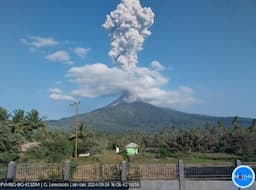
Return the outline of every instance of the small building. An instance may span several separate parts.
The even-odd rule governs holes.
[[[117,145],[116,148],[115,152],[118,154],[120,153],[120,149]]]
[[[89,151],[88,153],[81,153],[77,156],[82,157],[86,157],[90,156],[90,155]]]
[[[129,143],[129,144],[125,146],[125,150],[126,150],[128,155],[138,155],[138,151],[139,147],[137,144],[133,143]]]
[[[79,149],[78,152],[78,157],[86,157],[90,156],[90,154],[89,149],[83,148],[81,149]]]

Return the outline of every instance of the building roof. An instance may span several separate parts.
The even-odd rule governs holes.
[[[129,148],[136,148],[140,146],[134,143],[130,143],[124,147]]]

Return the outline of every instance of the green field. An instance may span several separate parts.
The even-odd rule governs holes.
[[[239,159],[239,157],[235,155],[230,154],[218,153],[185,153],[179,152],[181,153],[176,153],[172,156],[167,158],[156,158],[156,155],[151,153],[141,153],[138,155],[129,157],[131,163],[141,164],[154,163],[168,163],[175,164],[179,161],[177,160],[182,160],[187,164],[196,164],[205,165],[209,164],[210,165],[212,164],[217,165],[215,164],[222,165],[229,165],[233,164],[236,159]],[[117,154],[113,151],[108,151],[103,152],[99,154],[84,158],[80,158],[79,157],[78,162],[83,163],[92,163],[113,164],[119,164],[122,160],[123,159],[122,155],[118,154]]]

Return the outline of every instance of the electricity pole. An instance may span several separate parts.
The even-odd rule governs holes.
[[[78,111],[80,103],[80,101],[74,101],[74,102],[70,104],[70,106],[74,106],[75,108],[75,159],[77,159],[78,151],[77,152],[78,148],[78,128],[77,130],[78,126]]]

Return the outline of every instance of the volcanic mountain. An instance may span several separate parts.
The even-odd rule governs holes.
[[[85,123],[88,128],[98,131],[111,132],[109,133],[122,132],[157,132],[164,128],[170,128],[175,126],[177,128],[186,128],[200,126],[205,126],[207,122],[210,124],[216,125],[218,121],[222,122],[226,127],[231,127],[232,123],[233,117],[217,117],[204,115],[184,113],[173,109],[164,108],[155,106],[141,101],[129,102],[127,98],[127,94],[125,94],[110,104],[102,108],[86,113],[78,115],[78,120]],[[51,120],[47,121],[49,127],[52,128],[69,131],[74,127],[75,121],[75,116],[71,116],[73,117],[64,118],[57,120]],[[240,125],[243,127],[247,127],[251,125],[252,119],[248,118],[240,118]]]

